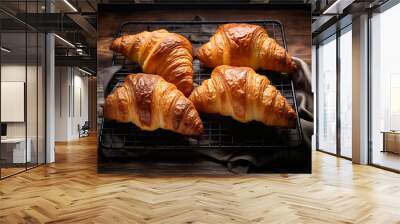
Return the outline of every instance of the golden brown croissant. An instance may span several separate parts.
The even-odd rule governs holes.
[[[171,130],[178,133],[186,135],[198,135],[202,132],[203,126],[199,115],[191,101],[187,98],[172,84],[167,82],[161,77],[157,75],[141,74],[132,74],[127,76],[124,83],[109,95],[106,97],[104,108],[104,117],[109,120],[115,120],[119,122],[131,122],[144,130],[154,130],[160,128]]]
[[[224,65],[243,66],[250,67],[254,69],[262,69],[280,72],[292,72],[296,70],[296,65],[289,54],[273,39],[269,37],[266,30],[262,26],[247,24],[232,24],[220,25],[216,32],[211,38],[209,42],[201,46],[198,51],[198,58],[208,67],[213,68],[220,65]]]
[[[168,31],[162,29],[151,32],[146,31],[133,35],[122,36],[114,40],[110,46],[111,50],[121,53],[132,61],[138,63],[142,68],[144,73],[160,75],[167,81],[176,85],[178,89],[182,91],[188,97],[193,87],[193,74],[192,63],[193,59],[192,54],[192,45],[186,38],[178,34],[168,32]]]
[[[271,85],[267,77],[258,74],[252,69],[248,67],[238,67],[223,65],[214,69],[211,75],[211,79],[203,81],[202,85],[198,87],[194,90],[189,98],[194,104],[196,108],[199,112],[216,113],[231,117],[241,122],[248,122],[253,120],[260,121],[269,126],[290,127],[295,127],[296,113],[288,103],[286,99],[275,87]]]

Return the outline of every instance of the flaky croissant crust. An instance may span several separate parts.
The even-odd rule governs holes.
[[[104,108],[104,117],[109,120],[114,120],[127,123],[131,122],[144,130],[155,130],[159,128],[170,130],[185,135],[200,135],[203,129],[203,126],[200,117],[191,101],[187,98],[172,84],[167,82],[161,77],[157,75],[141,74],[132,74],[127,76],[123,85],[118,87],[106,98]]]
[[[187,97],[193,89],[192,47],[191,43],[183,36],[175,33],[171,33],[166,30],[162,29],[150,32],[146,31],[133,35],[126,35],[115,39],[112,43],[110,47],[113,51],[121,53],[132,61],[137,62],[142,68],[144,73],[160,75],[167,81],[176,85],[178,89],[182,91]]]
[[[220,65],[224,65],[243,66],[250,67],[254,69],[262,69],[280,72],[292,72],[296,70],[296,65],[291,56],[287,53],[285,49],[278,44],[274,39],[269,37],[267,31],[261,26],[249,24],[240,24],[232,23],[230,24],[221,25],[210,39],[210,41],[200,47],[197,54],[198,58],[207,66],[213,68]]]
[[[212,113],[216,113],[232,117],[236,120],[245,123],[253,120],[260,121],[269,126],[290,127],[294,127],[297,115],[285,98],[275,87],[271,85],[267,77],[258,74],[252,69],[248,67],[238,67],[223,65],[214,69],[210,79],[206,80],[198,87],[194,90],[189,98],[194,104],[197,110],[201,112]]]

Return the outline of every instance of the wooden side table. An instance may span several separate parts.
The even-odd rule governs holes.
[[[380,132],[383,134],[383,148],[382,152],[390,152],[398,154],[400,154],[400,131],[384,131]]]

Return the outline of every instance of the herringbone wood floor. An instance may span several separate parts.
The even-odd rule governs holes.
[[[0,181],[0,223],[173,223],[375,223],[400,223],[400,175],[375,168],[366,166],[353,165],[348,161],[318,152],[313,153],[313,175],[249,175],[217,177],[196,176],[188,177],[142,177],[125,174],[98,174],[96,170],[96,145],[95,138],[87,138],[81,141],[57,145],[57,163],[40,167],[10,178]]]

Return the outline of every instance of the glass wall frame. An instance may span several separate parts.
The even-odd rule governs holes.
[[[343,47],[341,43],[344,37],[352,33],[352,23],[337,31],[331,36],[319,42],[316,46],[316,112],[317,116],[316,123],[316,150],[346,159],[351,160],[351,152],[343,147],[348,147],[349,143],[349,139],[344,139],[344,134],[351,132],[351,124],[344,125],[344,122],[349,120],[347,116],[343,116],[343,105],[344,103],[348,104],[347,100],[342,94],[344,86],[342,81],[347,81],[348,77],[348,68],[344,71],[342,67],[349,67],[347,66],[342,66],[341,59],[345,60],[349,60],[349,55],[345,55],[348,57],[343,57],[344,54],[350,52],[350,57],[351,59],[351,48],[348,52],[343,52]],[[333,41],[335,44],[334,51],[330,57],[334,64],[334,87],[332,88],[335,92],[336,97],[329,102],[335,107],[334,112],[334,118],[332,122],[331,128],[334,128],[332,140],[330,147],[332,148],[326,148],[327,144],[321,143],[321,136],[325,136],[322,132],[326,130],[321,130],[321,110],[327,106],[322,107],[321,104],[327,100],[321,99],[321,93],[324,82],[323,78],[324,74],[321,74],[321,62],[323,55],[321,55],[320,46],[328,44]],[[350,78],[353,76],[350,73]],[[347,41],[345,45],[349,44]]]
[[[7,126],[7,134],[2,133],[2,141],[0,145],[0,179],[12,176],[43,164],[46,162],[46,98],[46,34],[23,22],[27,20],[26,13],[43,13],[43,8],[44,0],[37,1],[14,1],[23,12],[15,16],[2,7],[6,2],[0,3],[0,44],[1,48],[0,59],[0,91],[4,81],[11,81],[9,78],[18,73],[16,76],[21,77],[19,81],[24,83],[22,92],[23,98],[23,121],[6,121],[0,118],[0,123]],[[20,143],[22,140],[17,141],[16,138],[23,139],[24,143],[17,147],[19,151],[24,151],[17,163],[14,141]],[[7,109],[0,105],[0,111]],[[18,169],[12,169],[15,165]],[[5,88],[2,89],[4,94]],[[2,99],[0,96],[0,103]]]

